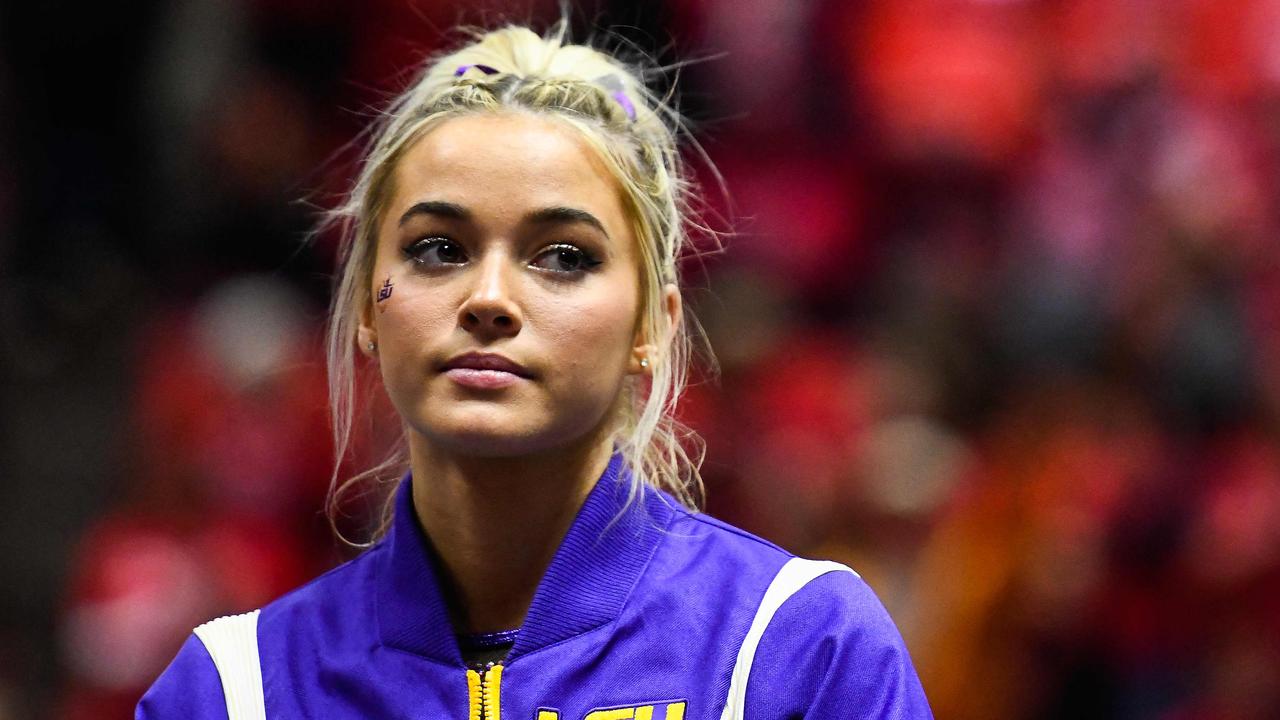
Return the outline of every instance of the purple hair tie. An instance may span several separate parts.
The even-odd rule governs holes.
[[[468,64],[464,65],[460,65],[455,71],[455,77],[460,77],[468,70],[474,67],[480,70],[487,75],[491,75],[499,73],[498,70],[489,66],[481,64]]]
[[[596,78],[594,82],[610,92],[610,96],[621,106],[628,117],[631,121],[635,121],[636,117],[636,110],[634,105],[626,94],[622,83],[618,76],[613,74],[609,74]]]
[[[630,120],[634,121],[636,118],[636,112],[634,106],[623,90],[613,91],[612,96],[622,107]]]

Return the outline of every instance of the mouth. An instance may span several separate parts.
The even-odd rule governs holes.
[[[455,357],[444,364],[441,369],[443,373],[462,386],[478,389],[496,389],[510,386],[522,380],[532,379],[533,375],[528,369],[516,362],[499,354],[470,352]]]

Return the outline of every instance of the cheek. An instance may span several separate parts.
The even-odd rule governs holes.
[[[444,290],[405,280],[397,281],[393,279],[394,291],[387,299],[376,305],[375,322],[383,364],[389,368],[404,362],[418,363],[419,359],[415,356],[431,346],[431,342],[450,332],[456,324],[456,303],[451,302]]]
[[[631,330],[636,310],[634,295],[621,292],[622,287],[613,286],[617,289],[585,294],[575,298],[556,298],[529,308],[527,320],[554,350],[559,365],[571,371],[560,377],[581,379],[590,378],[594,384],[616,384],[630,354],[632,334]]]

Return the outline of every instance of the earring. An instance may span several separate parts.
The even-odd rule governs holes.
[[[368,343],[368,348],[371,352],[372,351],[376,350],[376,343],[372,341]]]
[[[649,366],[649,359],[646,357],[642,357],[639,362],[642,369],[647,369]]]

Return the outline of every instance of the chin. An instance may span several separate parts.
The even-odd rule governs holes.
[[[416,425],[418,432],[435,445],[455,453],[469,456],[494,458],[536,455],[568,447],[591,433],[593,425],[589,423],[555,423],[551,417],[542,422],[527,411],[519,414],[480,412],[449,413],[447,417],[430,417],[427,422]]]
[[[431,440],[439,446],[448,449],[455,454],[483,458],[514,457],[531,454],[545,449],[542,444],[524,437],[494,433],[474,432],[463,432],[443,435],[434,435]]]
[[[427,438],[435,445],[455,453],[477,457],[502,457],[523,455],[543,451],[554,445],[555,441],[546,430],[528,422],[528,418],[511,417],[508,413],[476,412],[450,413],[448,417],[432,417],[417,425],[418,432]]]

